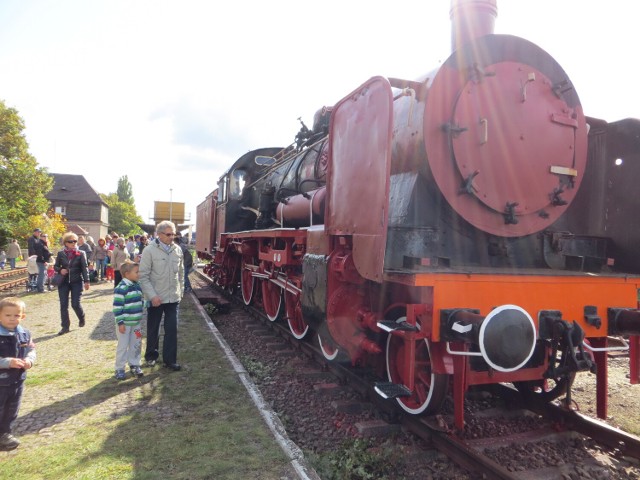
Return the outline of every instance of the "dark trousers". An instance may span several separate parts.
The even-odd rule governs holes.
[[[85,315],[81,303],[81,298],[84,285],[82,281],[78,282],[72,283],[65,282],[58,286],[58,290],[60,302],[61,325],[63,329],[69,329],[70,325],[69,310],[69,293],[71,293],[71,305],[80,322],[84,323]]]
[[[172,364],[177,363],[177,323],[178,303],[165,303],[157,307],[149,306],[147,312],[147,341],[145,353],[145,360],[157,360],[159,356],[158,348],[159,342],[160,325],[164,313],[164,335],[162,356],[164,364]]]
[[[120,271],[118,270],[114,270],[114,290],[122,280],[123,277],[122,276]]]
[[[18,416],[18,411],[20,406],[23,390],[24,381],[19,381],[18,383],[8,386],[0,386],[0,434],[11,433],[13,425]]]
[[[185,268],[184,276],[184,280],[185,292],[193,290],[192,289],[191,283],[189,278],[189,274],[192,269],[191,267],[187,267],[189,268]]]

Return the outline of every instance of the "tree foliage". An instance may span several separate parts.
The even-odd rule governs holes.
[[[100,194],[101,198],[106,202],[109,207],[109,222],[111,231],[115,231],[119,234],[127,236],[144,233],[137,224],[142,223],[142,218],[137,214],[133,200],[129,203],[121,201],[117,193],[111,193],[107,195]]]
[[[42,232],[48,234],[49,240],[49,247],[51,251],[61,246],[60,244],[60,240],[62,236],[67,230],[64,217],[50,209],[46,215],[42,214],[29,217],[26,223],[26,229],[19,232],[18,240],[21,245],[23,244],[23,240],[27,239],[33,232],[34,228],[40,228]]]
[[[133,204],[134,202],[132,185],[129,181],[126,175],[118,179],[117,196],[120,202],[124,202],[129,204]]]
[[[0,244],[4,244],[7,238],[20,238],[26,232],[30,235],[29,228],[34,216],[38,218],[45,218],[49,203],[45,196],[51,189],[53,185],[53,180],[44,168],[39,168],[36,160],[28,151],[28,144],[24,134],[25,124],[16,109],[7,107],[4,101],[0,101]],[[45,225],[37,225],[41,228]]]

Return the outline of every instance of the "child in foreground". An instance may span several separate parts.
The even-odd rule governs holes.
[[[139,273],[139,265],[132,262],[127,261],[121,265],[120,271],[123,278],[114,290],[113,311],[117,328],[116,332],[118,340],[115,365],[115,379],[120,380],[126,379],[125,368],[128,362],[132,375],[136,377],[142,377],[143,373],[140,366],[142,334],[141,329],[141,323],[143,312],[143,300],[141,288],[138,283]]]
[[[11,434],[13,425],[17,417],[26,378],[26,371],[33,366],[36,358],[35,345],[32,340],[30,332],[19,325],[25,317],[25,303],[17,297],[8,297],[0,300],[0,450],[11,450],[17,448],[21,442]]]

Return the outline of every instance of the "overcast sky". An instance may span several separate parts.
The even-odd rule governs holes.
[[[324,105],[332,105],[373,75],[414,79],[436,68],[450,53],[449,0],[386,2],[374,0],[324,0],[320,3],[289,0],[223,2],[208,0],[0,0],[0,98],[23,117],[31,153],[52,173],[82,174],[99,193],[115,192],[119,177],[129,175],[138,211],[146,222],[153,213],[153,200],[184,202],[194,224],[196,207],[212,191],[219,176],[243,153],[259,147],[285,146],[293,141],[301,117],[311,126],[314,111]],[[640,3],[635,0],[498,0],[497,33],[515,34],[536,43],[557,59],[574,83],[586,114],[612,121],[627,117],[640,117],[638,37],[636,32]]]

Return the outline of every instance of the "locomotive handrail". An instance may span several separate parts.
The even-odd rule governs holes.
[[[446,344],[446,352],[452,355],[467,356],[482,356],[481,352],[460,351],[450,349],[450,342],[445,342]]]
[[[589,344],[583,340],[583,346],[589,350],[593,352],[618,351],[625,351],[629,350],[629,345],[623,338],[618,339],[624,344],[623,346],[609,347],[593,347]]]
[[[408,116],[407,121],[407,126],[411,126],[411,121],[413,110],[413,106],[415,102],[416,98],[416,94],[414,88],[406,87],[402,89],[401,93],[393,97],[393,101],[406,96],[410,96],[412,100],[409,106]]]

